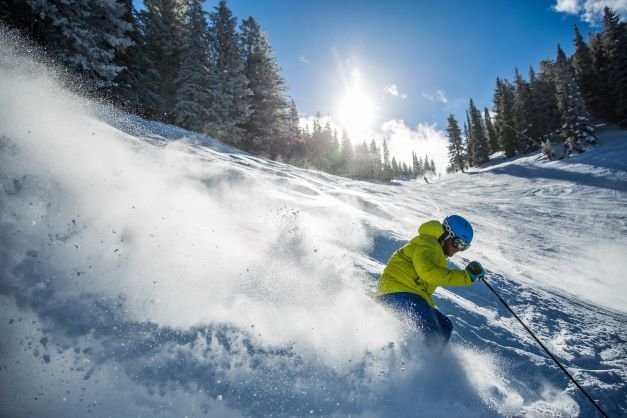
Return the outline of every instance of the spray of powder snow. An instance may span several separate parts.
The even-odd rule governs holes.
[[[2,113],[0,123],[5,148],[3,166],[4,175],[18,179],[29,199],[28,208],[19,208],[21,220],[28,222],[28,243],[39,242],[50,258],[64,261],[65,277],[56,277],[55,287],[65,293],[80,293],[86,289],[110,297],[125,293],[129,317],[141,321],[148,320],[165,325],[186,327],[203,322],[228,322],[248,328],[252,323],[270,343],[309,339],[308,343],[336,347],[340,338],[361,325],[364,333],[346,342],[360,348],[375,347],[396,338],[367,297],[347,284],[357,282],[350,260],[343,256],[347,248],[366,248],[369,243],[363,229],[350,221],[347,214],[333,212],[331,220],[324,208],[306,211],[291,200],[277,201],[266,192],[271,186],[262,178],[255,178],[214,158],[198,159],[176,144],[159,149],[139,142],[93,118],[93,105],[56,87],[40,66],[41,76],[21,75],[20,65],[2,72]]]
[[[18,339],[39,341],[36,356],[44,360],[28,372],[44,376],[42,368],[64,377],[69,393],[83,390],[98,398],[102,414],[120,414],[117,392],[125,394],[125,415],[187,412],[190,417],[210,412],[221,415],[329,415],[397,416],[416,406],[416,396],[429,416],[461,415],[471,406],[481,417],[504,412],[476,393],[477,381],[495,371],[488,361],[482,371],[460,368],[466,349],[433,359],[421,352],[421,343],[405,335],[401,324],[371,300],[353,260],[371,245],[367,231],[356,219],[358,212],[319,191],[315,182],[291,181],[261,171],[259,160],[192,147],[183,141],[155,145],[112,128],[96,116],[109,111],[108,120],[120,117],[114,110],[95,104],[63,89],[58,74],[21,53],[26,47],[0,31],[0,233],[0,296],[8,302],[2,312],[3,330]],[[21,378],[22,369],[2,375],[2,386],[12,388],[1,402],[19,416],[21,391],[37,390],[31,379]],[[61,387],[41,376],[49,393],[48,417],[74,410],[76,416],[86,413],[77,402],[69,410]],[[11,363],[26,364],[26,354],[12,343],[7,350]],[[168,397],[169,407],[153,402],[142,389]],[[12,329],[13,317],[30,318]],[[232,163],[237,160],[248,160],[247,166]]]

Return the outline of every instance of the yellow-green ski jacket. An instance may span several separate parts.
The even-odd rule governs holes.
[[[469,274],[464,270],[452,270],[448,269],[447,259],[438,239],[444,232],[442,224],[436,220],[431,220],[421,225],[418,230],[419,234],[408,243],[393,254],[383,272],[378,284],[377,296],[390,293],[405,292],[417,294],[426,300],[430,306],[435,307],[432,296],[438,286],[468,286],[472,283]]]

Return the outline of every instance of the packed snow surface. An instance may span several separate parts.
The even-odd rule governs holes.
[[[510,160],[494,158],[488,166],[466,173],[425,181],[398,181],[390,185],[350,180],[250,156],[205,137],[133,117],[67,92],[54,72],[37,63],[5,37],[0,40],[0,351],[0,417],[162,416],[167,417],[312,416],[394,417],[411,416],[595,416],[596,410],[481,282],[467,288],[439,289],[435,303],[456,325],[449,349],[440,355],[425,350],[420,337],[372,300],[377,279],[391,253],[414,236],[420,223],[455,213],[472,221],[476,237],[471,249],[452,258],[450,263],[462,269],[469,260],[479,260],[488,270],[487,280],[611,417],[627,415],[627,174],[627,132],[609,129],[600,133],[600,143],[583,154],[550,163],[537,154]]]

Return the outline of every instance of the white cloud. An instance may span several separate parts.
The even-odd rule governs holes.
[[[396,157],[401,162],[411,163],[412,152],[416,153],[418,157],[423,158],[428,155],[429,159],[433,159],[438,172],[444,172],[448,163],[448,139],[444,131],[438,130],[434,124],[419,123],[414,130],[407,126],[403,120],[391,120],[384,123],[381,127],[382,133],[387,140],[391,155]]]
[[[399,97],[402,99],[406,99],[407,95],[399,92],[398,87],[396,84],[391,84],[387,86],[386,86],[384,90],[386,93],[390,95],[395,97]]]
[[[627,20],[627,0],[557,0],[553,8],[556,12],[575,15],[579,15],[582,20],[591,23],[599,23],[601,20],[603,15],[603,11],[606,6],[610,8],[620,16],[623,20]]]
[[[440,89],[433,94],[423,92],[423,97],[433,102],[448,103],[448,99],[444,91]]]
[[[299,58],[299,60],[300,62],[305,64],[309,64],[310,62],[307,57],[306,57],[302,55]]]
[[[386,86],[385,91],[389,94],[393,96],[398,96],[399,93],[398,90],[397,86],[394,84],[390,84],[392,85]]]
[[[572,14],[578,14],[581,8],[580,0],[558,0],[553,8],[553,9],[558,12]]]

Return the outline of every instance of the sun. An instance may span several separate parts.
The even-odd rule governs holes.
[[[346,87],[343,95],[340,99],[337,106],[338,114],[338,122],[341,127],[346,130],[349,137],[352,141],[360,142],[368,140],[367,136],[371,131],[373,121],[375,114],[375,106],[362,85],[360,75],[357,70],[353,70],[349,81]]]

